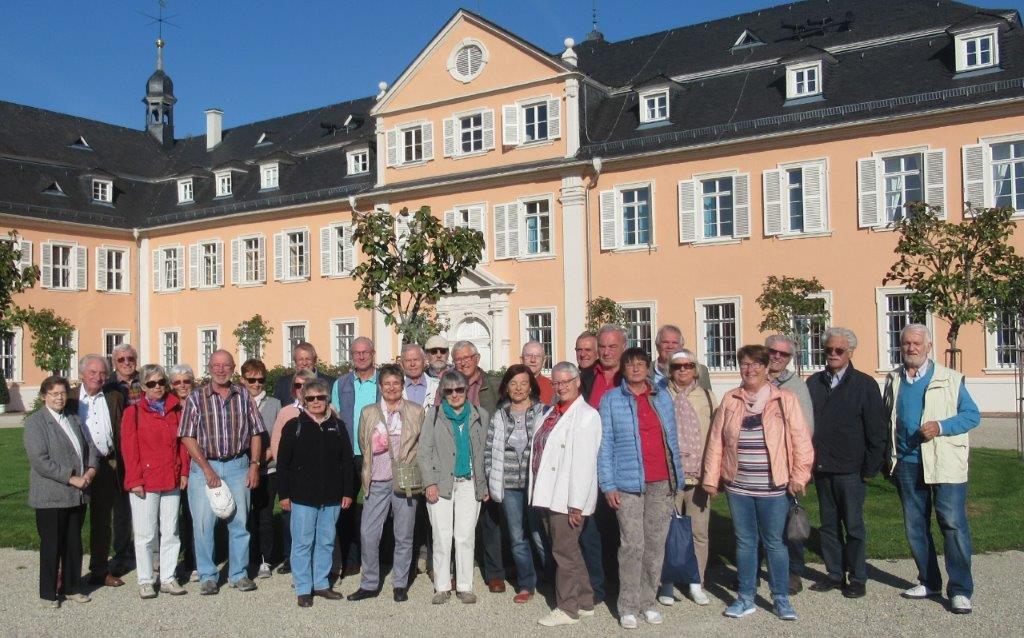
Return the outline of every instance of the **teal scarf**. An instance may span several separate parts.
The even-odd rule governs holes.
[[[471,410],[468,404],[463,404],[461,413],[457,413],[449,404],[446,399],[441,404],[443,411],[452,424],[452,432],[456,450],[455,462],[453,475],[457,478],[469,478],[472,474],[471,451],[470,435],[468,426]]]

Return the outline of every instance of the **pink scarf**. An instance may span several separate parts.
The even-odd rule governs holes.
[[[756,392],[752,393],[740,387],[741,396],[746,406],[747,413],[750,415],[758,415],[762,413],[767,403],[770,396],[770,386],[766,383]]]
[[[703,455],[703,448],[700,429],[701,429],[699,418],[688,398],[689,393],[697,386],[695,381],[685,388],[678,388],[674,400],[675,415],[677,427],[677,433],[681,460],[685,476],[696,479],[700,477],[701,466]]]

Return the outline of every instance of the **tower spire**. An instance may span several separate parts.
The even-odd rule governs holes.
[[[163,71],[164,67],[163,60],[163,49],[165,42],[162,37],[158,37],[156,41],[157,53],[156,70]]]
[[[600,42],[604,40],[604,36],[598,29],[598,15],[597,0],[592,0],[592,31],[587,36],[586,40]]]

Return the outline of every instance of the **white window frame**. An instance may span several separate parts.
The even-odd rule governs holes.
[[[655,222],[657,213],[656,208],[657,195],[654,179],[614,185],[612,189],[602,192],[601,197],[605,197],[607,193],[613,193],[614,201],[613,230],[606,228],[606,216],[603,202],[599,200],[599,214],[601,221],[601,249],[616,252],[625,252],[653,250],[657,248],[657,239]],[[624,241],[624,227],[625,223],[623,199],[623,191],[649,188],[650,224],[649,243],[641,244],[626,245]],[[608,232],[614,232],[614,241],[611,246],[605,239]]]
[[[519,138],[521,141],[520,146],[528,146],[547,143],[553,139],[551,135],[550,128],[551,118],[549,104],[549,98],[537,98],[518,103],[519,109]],[[531,140],[526,139],[527,126],[526,119],[526,114],[529,109],[541,106],[542,104],[545,108],[545,137],[537,137]],[[534,122],[535,130],[539,122]]]
[[[465,84],[470,82],[479,76],[483,71],[489,60],[489,52],[486,46],[480,41],[474,38],[467,37],[457,43],[451,52],[447,60],[446,68],[454,79]],[[458,70],[457,60],[460,52],[467,47],[474,45],[479,48],[481,55],[480,66],[475,72],[463,73]]]
[[[385,137],[387,147],[385,159],[385,166],[401,169],[416,166],[421,166],[434,159],[433,122],[426,120],[418,120],[403,123],[396,126],[386,132]],[[405,154],[404,133],[419,128],[421,136],[421,159],[407,160]]]
[[[424,144],[424,128],[421,122],[410,125],[406,125],[398,128],[398,143],[399,165],[406,166],[425,163]],[[419,147],[419,157],[415,158],[416,143],[414,138],[412,146],[413,157],[407,157],[406,133],[410,133],[414,135],[417,130],[420,134]]]
[[[887,338],[888,328],[886,317],[888,308],[887,298],[892,295],[901,295],[908,294],[914,291],[906,287],[875,287],[876,317],[877,366],[876,373],[890,372],[895,366],[890,364],[889,353],[889,346]],[[934,335],[933,318],[930,312],[926,311],[925,323]],[[933,355],[937,354],[933,350]]]
[[[215,172],[215,185],[216,193],[215,197],[220,198],[233,196],[233,176],[231,170],[228,170]]]
[[[311,250],[311,235],[308,227],[285,228],[275,235],[274,246],[274,270],[275,280],[285,283],[299,282],[310,279],[312,255]],[[291,268],[291,235],[298,235],[302,238],[303,258],[298,272],[293,272]],[[278,265],[280,265],[280,276],[278,276]]]
[[[237,262],[237,280],[232,283],[239,287],[247,287],[265,285],[268,277],[267,240],[263,234],[255,233],[236,237],[232,243],[232,253],[231,258],[234,262],[236,258],[234,251],[236,245],[238,249]],[[258,275],[256,279],[249,279],[247,275],[246,248],[245,243],[251,239],[257,242]],[[263,247],[262,251],[258,250],[261,242]],[[234,264],[230,267],[234,270]]]
[[[933,148],[927,144],[921,146],[905,147],[875,151],[870,157],[857,160],[858,227],[881,231],[892,229],[892,222],[887,221],[885,194],[885,177],[884,160],[896,157],[917,154],[921,155],[922,198],[928,203],[940,207],[939,219],[945,219],[947,209],[948,171],[946,150],[942,148]]]
[[[153,273],[154,292],[161,293],[166,293],[184,290],[187,286],[186,279],[188,275],[186,260],[186,251],[184,245],[164,245],[160,246],[155,249],[158,256],[158,271]],[[169,256],[168,251],[176,251],[178,260],[176,271],[176,285],[172,287],[168,286],[165,276],[168,258]]]
[[[369,173],[370,169],[370,159],[368,147],[361,147],[356,149],[350,150],[346,153],[346,163],[347,167],[346,172],[347,175],[356,175]]]
[[[224,243],[218,239],[206,239],[190,246],[190,262],[194,260],[194,263],[190,263],[190,287],[198,289],[215,289],[223,286],[224,278]],[[213,277],[211,282],[207,277],[207,261],[206,248],[213,246],[213,257],[214,261],[212,273]]]
[[[561,98],[548,94],[521,99],[511,104],[502,105],[502,146],[507,147],[531,147],[551,144],[562,136],[563,122],[565,116]],[[525,138],[525,109],[545,102],[547,109],[547,137],[528,141]]]
[[[359,325],[358,318],[354,317],[345,317],[341,318],[332,318],[329,322],[329,335],[330,341],[331,363],[336,366],[348,363],[350,363],[349,352],[347,349],[343,353],[338,347],[336,336],[337,327],[341,325],[352,325],[353,329],[352,336],[353,340],[359,337]]]
[[[271,190],[280,188],[280,164],[277,162],[266,163],[260,164],[260,190]]]
[[[825,302],[823,308],[828,317],[825,322],[823,332],[832,326],[832,320],[834,316],[833,300],[834,296],[832,290],[823,290],[822,292],[809,294],[808,298],[821,299]],[[808,364],[802,368],[805,370],[819,370],[824,369],[824,365],[820,366],[812,365],[808,356]],[[794,358],[791,362],[791,366],[795,369],[796,365],[794,353]],[[821,345],[824,346],[824,341]]]
[[[959,34],[955,35],[955,60],[957,73],[962,73],[983,70],[999,66],[999,37],[998,28],[993,27]],[[967,46],[971,42],[980,43],[983,39],[990,39],[990,59],[988,63],[977,63],[969,66]]]
[[[197,343],[196,355],[198,366],[204,373],[207,367],[210,354],[211,354],[222,347],[222,335],[220,325],[201,325],[196,327]],[[212,351],[208,354],[204,353],[204,337],[203,332],[212,330],[216,332],[216,340]]]
[[[112,293],[131,293],[131,284],[130,251],[127,247],[102,245],[95,250],[96,286],[97,291]],[[109,258],[112,253],[121,253],[121,284],[120,288],[114,288],[109,285],[110,279],[113,269],[110,269]]]
[[[13,362],[12,369],[12,378],[6,380],[11,383],[24,383],[24,351],[23,347],[24,343],[24,332],[22,327],[17,327],[13,327],[8,331],[13,334],[12,345],[12,358]],[[1,367],[0,374],[3,374]]]
[[[178,204],[192,203],[195,201],[194,192],[194,182],[192,178],[186,178],[177,180]]]
[[[738,360],[735,367],[712,367],[708,356],[706,339],[705,320],[707,306],[732,303],[735,307],[736,339],[736,345],[737,349],[745,343],[743,336],[743,305],[741,296],[724,296],[720,297],[710,297],[696,298],[694,301],[696,321],[696,330],[695,337],[698,359],[707,365],[710,373],[734,374],[739,373]]]
[[[520,218],[518,224],[520,231],[518,260],[526,260],[551,257],[555,254],[554,245],[554,212],[555,198],[551,193],[542,195],[522,197],[517,200],[519,207]],[[528,252],[528,213],[527,208],[528,204],[542,201],[547,202],[548,236],[547,240],[548,250],[534,253]]]
[[[320,261],[321,266],[320,275],[327,278],[348,278],[358,261],[358,253],[357,246],[350,236],[354,230],[353,222],[333,222],[320,230]],[[348,260],[339,245],[338,231],[343,230],[348,239]],[[347,261],[349,267],[345,266]]]
[[[1005,365],[998,362],[997,350],[998,342],[998,337],[995,331],[986,326],[985,331],[986,361],[986,365],[983,371],[987,374],[1015,374],[1016,364]]]
[[[639,300],[635,301],[628,301],[618,304],[624,311],[642,309],[646,309],[650,311],[650,327],[651,335],[650,340],[651,348],[650,352],[656,355],[656,348],[655,344],[658,326],[657,319],[657,304],[656,300]],[[629,329],[625,320],[623,328],[627,331],[627,341]]]
[[[488,206],[486,202],[476,202],[478,203],[456,205],[444,212],[445,217],[443,222],[446,227],[461,227],[472,228],[469,221],[463,222],[457,218],[462,211],[467,211],[478,210],[480,214],[481,224],[480,230],[484,238],[484,245],[481,251],[481,258],[479,263],[487,263],[488,249],[487,233],[488,223]],[[451,215],[452,224],[449,224],[448,215]]]
[[[970,200],[977,206],[978,204],[974,201],[977,197],[971,197],[968,193],[969,187],[968,182],[970,178],[967,157],[967,153],[972,149],[979,150],[982,155],[981,183],[978,187],[983,194],[981,198],[984,203],[983,207],[994,207],[996,198],[995,189],[995,177],[992,147],[1001,144],[1011,144],[1015,143],[1024,144],[1024,132],[1004,135],[980,138],[978,145],[968,145],[963,148],[963,155],[964,201]],[[1014,218],[1024,217],[1024,208],[1015,208]]]
[[[821,60],[794,64],[786,66],[786,99],[791,100],[812,97],[822,94],[823,66]],[[814,76],[813,80],[814,90],[807,89],[807,85],[812,81],[808,77],[808,72],[813,72]],[[804,82],[802,91],[797,85],[800,81]],[[802,81],[799,75],[804,73]]]
[[[101,345],[103,349],[103,355],[107,360],[109,370],[113,371],[112,353],[112,349],[108,350],[107,345],[108,338],[113,336],[120,335],[121,339],[120,344],[126,343],[131,344],[131,331],[123,329],[103,329],[101,332]]]
[[[112,180],[98,179],[92,179],[92,201],[95,202],[108,204],[112,203],[113,189],[113,184]]]
[[[79,380],[78,364],[80,351],[79,346],[79,330],[73,328],[69,343],[72,353],[67,370],[68,373],[66,377],[68,380],[73,382]]]
[[[296,321],[286,321],[281,323],[282,347],[282,365],[287,366],[292,365],[292,346],[289,333],[290,327],[297,327],[301,326],[303,329],[303,341],[309,341],[309,320],[298,320]]]
[[[640,114],[640,120],[641,124],[665,121],[670,119],[671,110],[669,89],[664,87],[647,89],[639,94]],[[659,98],[664,98],[664,116],[655,112],[654,116],[651,115],[650,102],[654,102],[656,111],[660,110],[660,106],[656,104]]]
[[[87,252],[87,248],[74,242],[60,241],[45,241],[40,244],[40,285],[43,289],[65,292],[72,292],[87,289],[87,280],[85,286],[80,285],[87,274],[80,274],[79,256],[82,250]],[[67,286],[54,286],[55,265],[53,261],[53,247],[68,248],[68,262],[67,266],[69,282]],[[42,271],[49,268],[48,278]],[[44,283],[48,280],[48,284]]]
[[[168,368],[181,362],[182,358],[182,345],[181,334],[182,332],[179,326],[174,328],[163,328],[159,330],[159,360],[161,365]],[[173,363],[169,365],[166,358],[167,338],[170,334],[176,337],[177,360]]]
[[[828,184],[830,174],[827,158],[779,164],[776,169],[767,170],[763,174],[762,204],[764,211],[764,235],[782,238],[794,238],[816,236],[830,232],[829,207],[830,190]],[[801,170],[802,228],[793,229],[790,211],[792,189],[789,182],[790,171]],[[808,197],[808,181],[809,171],[817,171],[820,177],[818,192],[819,222],[808,224],[808,201],[813,201],[814,197]],[[774,205],[776,195],[780,210],[778,228],[771,218],[771,209]],[[773,186],[770,182],[776,173],[779,180],[779,193],[774,193]],[[735,227],[735,195],[734,197],[734,229]]]
[[[539,307],[521,308],[519,312],[520,338],[521,347],[531,340],[529,334],[530,327],[529,320],[530,315],[549,314],[551,323],[550,322],[551,341],[550,360],[545,362],[542,370],[549,373],[553,366],[559,360],[558,339],[558,319],[557,308],[553,306],[547,307]]]

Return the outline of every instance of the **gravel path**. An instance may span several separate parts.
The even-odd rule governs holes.
[[[355,603],[317,600],[312,609],[297,609],[288,577],[278,576],[260,582],[257,592],[243,593],[224,587],[218,596],[199,597],[196,584],[187,584],[188,594],[180,598],[163,595],[154,600],[140,601],[131,573],[122,588],[94,590],[92,602],[84,605],[66,602],[60,610],[45,609],[37,598],[37,554],[29,551],[0,549],[0,585],[5,593],[0,603],[0,636],[136,636],[142,632],[175,636],[239,635],[284,636],[294,635],[423,636],[517,636],[623,634],[606,605],[599,606],[596,616],[560,630],[542,628],[534,622],[549,610],[541,596],[522,606],[511,603],[512,592],[501,595],[488,594],[481,581],[476,582],[480,603],[468,607],[453,600],[444,606],[430,605],[430,585],[423,576],[414,582],[408,603],[394,604],[388,586],[380,598]],[[732,593],[711,585],[712,605],[700,609],[686,599],[664,610],[666,623],[657,627],[643,624],[634,635],[763,636],[848,636],[863,635],[1024,636],[1024,611],[1018,597],[1024,589],[1024,553],[1015,551],[977,556],[973,559],[976,583],[975,612],[967,617],[950,614],[938,600],[910,601],[898,597],[899,588],[907,587],[916,572],[910,560],[872,561],[867,598],[854,601],[844,599],[838,592],[819,594],[807,590],[792,599],[801,619],[795,623],[780,622],[767,610],[763,598],[757,614],[741,619],[726,619],[721,614]],[[712,582],[728,582],[733,578],[727,568],[720,567],[708,576]],[[347,594],[357,587],[356,579],[350,577],[336,588]],[[768,595],[765,583],[759,594]]]

